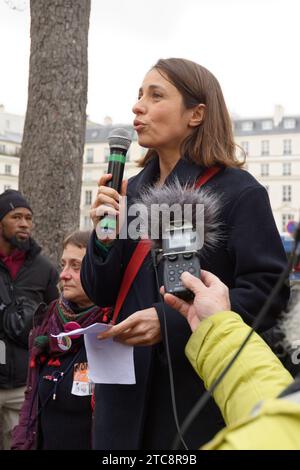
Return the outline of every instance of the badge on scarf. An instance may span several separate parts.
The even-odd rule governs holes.
[[[57,340],[58,347],[62,350],[65,351],[69,350],[71,348],[72,342],[71,338],[69,336],[65,336],[63,337],[58,337]]]

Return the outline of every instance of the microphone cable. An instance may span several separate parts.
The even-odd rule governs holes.
[[[172,450],[178,450],[179,441],[189,428],[197,416],[202,410],[212,396],[216,388],[220,383],[231,368],[239,356],[249,340],[267,314],[276,296],[280,291],[285,282],[287,277],[292,269],[297,252],[298,245],[300,241],[300,223],[299,223],[295,232],[295,238],[293,247],[287,266],[282,272],[270,295],[267,299],[253,323],[252,328],[239,348],[223,371],[219,375],[210,387],[200,398],[191,410],[184,420],[180,430],[180,438],[177,433],[172,445]]]
[[[165,307],[162,295],[160,293],[160,289],[157,269],[156,258],[154,250],[151,250],[152,261],[155,273],[155,279],[158,292],[161,299],[161,302],[163,314],[164,330],[164,334],[166,353],[168,366],[170,385],[171,398],[172,404],[173,414],[177,431],[178,441],[178,445],[179,445],[180,440],[185,450],[189,450],[187,445],[183,437],[179,423],[176,402],[175,392],[173,371],[171,358],[169,346],[169,341],[167,329],[167,323]]]

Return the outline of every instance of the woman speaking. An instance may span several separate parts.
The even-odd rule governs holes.
[[[165,187],[178,179],[182,186],[200,183],[218,198],[221,208],[219,219],[225,235],[216,249],[207,252],[201,261],[201,267],[216,274],[230,289],[231,310],[238,312],[247,323],[251,323],[268,296],[286,263],[284,251],[272,214],[266,190],[246,171],[242,169],[242,163],[236,158],[231,121],[219,83],[207,69],[189,60],[171,58],[158,61],[145,76],[138,93],[138,99],[133,108],[135,128],[139,144],[149,150],[141,163],[143,169],[138,175],[123,183],[121,196],[127,195],[129,207],[145,189]],[[120,310],[116,324],[102,338],[112,337],[126,344],[133,345],[136,377],[136,385],[116,385],[98,384],[95,388],[94,448],[107,450],[126,449],[170,449],[176,430],[171,397],[168,365],[166,355],[164,314],[149,253],[141,265],[132,283]],[[95,231],[90,240],[81,271],[81,282],[88,296],[99,306],[115,305],[126,268],[138,243],[130,239],[98,240]],[[173,372],[178,418],[180,424],[204,390],[204,386],[184,355],[185,345],[190,335],[190,329],[178,312],[166,306],[166,322]],[[225,424],[212,399],[195,421],[185,437],[186,446],[192,450],[208,440]],[[120,194],[106,186],[112,175],[105,175],[100,178],[97,197],[93,204],[91,214],[95,226],[106,212],[119,214]],[[287,302],[289,293],[287,287],[277,297],[271,311],[274,316],[279,314]],[[265,331],[275,323],[275,318],[268,318],[262,327]],[[164,284],[160,265],[158,271],[160,285]]]

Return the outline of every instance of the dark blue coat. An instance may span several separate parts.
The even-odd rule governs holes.
[[[205,185],[221,198],[222,204],[221,218],[228,236],[217,249],[202,260],[201,267],[217,275],[229,287],[232,309],[242,315],[246,322],[251,323],[265,301],[286,263],[286,258],[272,214],[266,190],[248,172],[237,169],[225,168]],[[164,342],[151,347],[136,347],[134,354],[137,385],[96,385],[96,400],[94,434],[94,448],[107,450],[124,449],[170,449],[176,430],[172,410],[168,368]],[[124,271],[135,247],[135,242],[128,240],[116,240],[105,260],[95,243],[93,234],[82,266],[81,279],[87,295],[98,305],[107,306],[115,303]],[[169,343],[173,370],[178,417],[181,422],[204,391],[204,385],[194,372],[184,353],[185,345],[190,335],[190,329],[185,319],[173,309],[165,306]],[[163,314],[150,257],[148,256],[139,271],[120,312],[118,322],[139,310],[154,306],[159,316],[162,332],[164,328]],[[212,399],[194,422],[185,438],[189,449],[197,448],[212,437],[224,423]],[[128,190],[129,200],[138,196],[143,186],[152,184],[159,174],[158,159],[151,161],[140,173],[129,181]],[[194,182],[203,171],[202,167],[180,159],[167,181],[176,175],[182,183]],[[289,291],[286,287],[276,299],[272,309],[272,315],[264,322],[263,329],[270,328],[288,300]],[[162,285],[162,272],[158,273]]]

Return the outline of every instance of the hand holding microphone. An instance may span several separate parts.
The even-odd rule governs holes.
[[[106,174],[101,176],[98,182],[98,189],[96,198],[91,207],[90,215],[93,223],[94,228],[97,232],[97,228],[105,216],[110,215],[112,218],[112,220],[117,220],[117,224],[115,236],[119,232],[122,222],[119,217],[122,210],[122,197],[126,196],[127,186],[127,180],[123,180],[121,187],[121,192],[120,194],[114,189],[106,185],[112,178],[112,174]],[[107,237],[104,232],[102,239],[100,240],[104,242],[114,239],[111,232]]]
[[[108,174],[102,176],[99,181],[98,185],[99,187],[96,199],[92,206],[90,214],[98,237],[103,243],[115,239],[119,231],[121,225],[120,216],[120,203],[121,197],[126,195],[127,181],[122,183],[127,152],[131,143],[131,137],[129,132],[123,128],[113,129],[108,138],[110,149],[110,154],[108,160]]]
[[[181,277],[182,282],[187,288],[193,292],[195,296],[193,302],[189,303],[173,295],[164,292],[164,287],[161,288],[161,294],[164,295],[164,301],[172,308],[179,311],[187,320],[192,330],[194,332],[202,320],[216,313],[223,311],[227,311],[231,308],[229,296],[229,291],[227,287],[218,277],[207,271],[201,270],[201,280],[187,272],[184,272]]]

